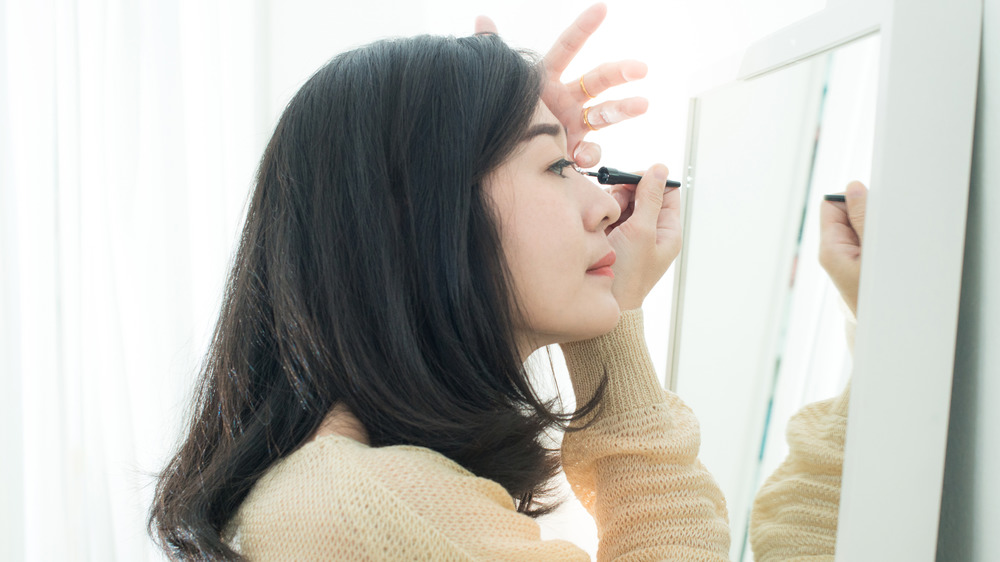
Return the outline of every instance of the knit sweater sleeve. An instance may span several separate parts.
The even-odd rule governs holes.
[[[849,391],[849,385],[840,396],[805,406],[790,419],[787,429],[787,437],[790,449],[788,456],[775,472],[768,478],[757,493],[751,513],[750,538],[755,560],[760,562],[794,560],[834,560]]]
[[[749,533],[755,560],[759,562],[794,560],[834,561],[850,388],[849,382],[838,397],[806,405],[790,419],[786,430],[789,452],[785,460],[768,478],[757,493],[752,509]],[[848,310],[846,325],[848,345],[852,351],[856,320]]]
[[[691,410],[675,395],[660,387],[645,343],[641,310],[625,311],[614,331],[590,340],[562,345],[579,405],[593,397],[606,374],[606,390],[598,410],[575,423],[562,442],[563,467],[574,492],[595,519],[599,532],[598,560],[728,560],[729,533],[725,500],[716,482],[697,458],[700,442],[699,427]]]

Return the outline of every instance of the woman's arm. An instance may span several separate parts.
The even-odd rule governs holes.
[[[753,504],[750,527],[750,540],[756,561],[780,561],[802,557],[818,560],[833,560],[835,549],[849,394],[849,384],[840,396],[805,406],[790,419],[787,428],[787,435],[790,451],[785,460],[760,488]]]
[[[698,423],[690,409],[675,395],[661,388],[644,342],[642,310],[625,311],[614,331],[590,340],[562,345],[579,405],[585,403],[595,392],[606,374],[608,382],[602,402],[594,414],[573,423],[575,427],[590,423],[584,430],[567,432],[563,442],[563,462],[566,475],[577,496],[595,518],[600,534],[598,560],[636,557],[645,560],[728,560],[730,539],[725,501],[719,487],[697,457],[700,443]]]
[[[775,561],[798,557],[820,560],[834,559],[850,388],[849,384],[838,397],[807,405],[790,419],[787,429],[789,454],[780,466],[766,481],[758,492],[752,510],[750,528],[750,541],[757,561]],[[846,203],[823,202],[821,213],[821,235],[820,262],[839,290],[851,313],[847,320],[847,335],[849,346],[853,350],[853,337],[857,303],[867,190],[861,183],[852,182],[846,192]]]

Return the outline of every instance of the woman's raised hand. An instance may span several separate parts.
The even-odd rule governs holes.
[[[846,203],[823,201],[821,211],[821,233],[819,257],[820,262],[838,289],[847,305],[856,316],[861,263],[861,254],[864,235],[864,225],[867,195],[868,189],[860,182],[855,181],[848,185],[845,195]]]
[[[663,275],[680,252],[682,241],[682,227],[680,215],[680,190],[672,188],[665,191],[665,184],[668,174],[667,168],[661,164],[655,164],[644,174],[638,185],[615,185],[609,191],[623,211],[617,222],[606,229],[608,239],[616,253],[616,260],[612,268],[615,274],[612,290],[622,311],[639,308],[646,296]]]
[[[640,61],[632,60],[605,63],[586,73],[566,83],[561,83],[561,75],[587,40],[597,29],[606,15],[607,7],[600,2],[588,8],[563,32],[543,59],[546,76],[542,97],[547,106],[567,129],[567,147],[573,160],[581,167],[593,167],[600,161],[601,150],[598,144],[583,140],[587,133],[645,113],[648,107],[648,100],[638,97],[602,102],[588,108],[585,115],[585,106],[589,101],[612,87],[645,77],[648,67]],[[476,33],[497,33],[497,27],[487,16],[478,16],[475,26]]]

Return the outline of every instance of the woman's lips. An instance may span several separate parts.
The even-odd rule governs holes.
[[[611,267],[615,262],[616,256],[615,252],[612,250],[600,260],[589,267],[586,273],[591,274],[615,277]]]
[[[587,273],[588,274],[607,276],[613,278],[614,274],[610,266],[602,267],[588,270]]]

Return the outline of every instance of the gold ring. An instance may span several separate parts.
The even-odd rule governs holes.
[[[589,121],[588,116],[589,111],[592,107],[586,107],[583,111],[583,120],[587,127],[592,131],[597,131],[598,129],[593,126]]]
[[[580,87],[583,92],[588,99],[595,99],[596,96],[590,95],[586,88],[584,84],[584,75],[581,75],[579,82]]]

